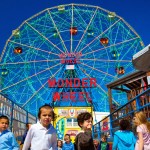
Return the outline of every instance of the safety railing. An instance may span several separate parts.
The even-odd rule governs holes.
[[[138,111],[144,111],[148,119],[150,119],[150,88],[148,88],[148,89],[138,95],[129,101],[124,105],[119,108],[109,115],[103,119],[99,122],[94,125],[93,126],[93,137],[96,138],[100,139],[101,135],[107,135],[110,139],[112,138],[115,131],[119,129],[119,121],[124,118],[130,119],[129,120],[131,123],[135,112]]]
[[[32,124],[36,122],[37,118],[31,114],[29,113],[19,106],[12,101],[5,97],[4,95],[0,94],[0,115],[4,115],[8,116],[9,120],[10,120],[9,127],[10,129],[14,134],[17,140],[21,140],[20,139],[24,133],[26,129],[26,123],[30,123]]]

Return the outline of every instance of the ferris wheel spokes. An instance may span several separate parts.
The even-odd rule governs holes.
[[[128,40],[124,40],[126,41],[121,42],[111,45],[98,49],[97,50],[93,50],[87,53],[85,53],[81,56],[84,56],[88,54],[94,53],[99,51],[104,50],[108,48],[120,45],[125,43],[130,42],[139,38],[140,37],[136,37]]]
[[[109,30],[109,29],[118,23],[121,19],[118,19],[117,21],[104,31],[99,35],[96,37],[89,43],[78,52],[81,52],[87,47],[92,44],[95,40],[99,39],[99,37]]]
[[[27,99],[25,104],[24,102],[24,105],[21,107],[25,107],[31,100],[43,87],[44,89],[44,87],[48,82],[48,80],[42,85],[41,86],[28,100]],[[52,77],[54,78],[56,75],[63,67],[60,67],[54,74]],[[37,99],[36,98],[36,100],[37,100]],[[34,101],[33,100],[33,102],[34,102]]]
[[[61,49],[54,44],[46,37],[37,30],[31,25],[27,22],[25,23],[30,27],[37,33],[46,40],[52,45],[55,47],[57,48],[55,49],[57,49],[62,53],[64,53]]]
[[[12,34],[7,41],[0,58],[1,63],[0,66],[0,72],[2,80],[0,93],[1,92],[8,95],[10,99],[20,105],[24,105],[25,110],[31,112],[36,115],[38,108],[46,102],[50,102],[56,92],[78,92],[83,90],[92,95],[91,98],[92,106],[94,111],[109,111],[109,104],[106,85],[111,82],[122,77],[123,76],[134,71],[131,60],[132,60],[132,55],[141,50],[144,45],[140,37],[124,20],[124,19],[113,13],[97,6],[93,6],[85,4],[64,4],[66,5],[48,8],[24,21]],[[62,82],[67,80],[69,85],[74,78],[78,79],[79,83],[83,79],[93,78],[96,82],[96,86],[94,88],[86,87],[81,90],[77,89],[77,87],[71,87],[71,89],[65,88],[63,87],[58,89],[58,81]],[[116,105],[123,105],[128,100],[119,93],[116,92],[113,101]],[[60,100],[57,105],[63,107],[71,105],[67,100],[65,104],[60,96]],[[56,81],[55,87],[49,88],[49,78]],[[84,106],[85,104],[80,101],[71,106]],[[89,106],[88,102],[85,106]]]
[[[94,18],[94,17],[96,14],[98,7],[93,14],[93,15],[90,20],[90,21],[87,26],[81,38],[78,43],[78,44],[75,49],[74,51],[75,53],[77,49],[80,44],[81,41],[85,35],[85,34],[89,28],[89,27],[91,23]]]
[[[85,61],[83,60],[87,61],[85,60],[90,61],[88,60],[92,61],[105,62],[103,61],[108,62],[133,62],[130,60],[112,60],[98,59],[94,58],[90,59],[92,58],[86,58],[88,59],[84,58],[83,59],[79,59],[81,60]]]
[[[37,60],[29,61],[23,62],[25,61],[21,62],[9,62],[11,63],[7,62],[9,63],[0,64],[0,66],[4,66],[5,64],[5,66],[10,65],[14,65],[27,64],[35,63],[48,62],[54,62],[52,61],[56,62],[54,61],[59,61],[62,59],[53,59],[49,60]]]
[[[16,42],[9,40],[9,42],[19,45],[25,47],[37,50],[43,52],[50,54],[56,55],[59,56],[59,54],[51,52],[52,51],[49,51],[38,48],[31,46],[29,46],[29,45]]]
[[[60,37],[60,41],[61,40],[63,45],[65,49],[65,52],[69,53],[68,52],[68,51],[61,36],[59,31],[58,30],[58,29],[55,23],[49,10],[48,9],[48,13],[53,23],[59,37]]]
[[[95,68],[83,63],[81,63],[81,64],[90,68],[97,71],[109,76],[114,78],[116,77],[106,72],[104,72],[96,68]]]
[[[7,89],[20,83],[32,78],[32,77],[37,76],[37,75],[42,73],[55,67],[59,65],[61,65],[59,64],[61,63],[57,64],[51,67],[45,69],[37,73],[35,73],[35,74],[28,77],[24,79],[13,84],[0,90],[1,93],[2,91]]]
[[[104,90],[100,85],[96,83],[97,87],[107,95],[107,91]],[[112,101],[117,104],[119,103],[113,98]],[[91,77],[88,73],[84,72],[90,79]],[[83,71],[84,71],[82,67],[79,66],[79,68]]]

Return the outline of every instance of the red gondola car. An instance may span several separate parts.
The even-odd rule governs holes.
[[[15,47],[14,49],[14,53],[17,54],[21,54],[22,52],[22,47]]]
[[[71,27],[70,30],[70,34],[72,35],[76,35],[78,31],[77,28],[78,27]]]
[[[108,38],[106,37],[102,38],[100,38],[100,43],[103,45],[107,45],[109,42]]]
[[[117,74],[120,75],[124,74],[125,72],[124,67],[116,67],[116,69],[115,69]]]

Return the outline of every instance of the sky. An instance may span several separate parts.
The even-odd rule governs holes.
[[[98,6],[110,11],[114,12],[119,16],[121,17],[133,27],[135,31],[139,34],[143,41],[146,47],[150,42],[150,19],[149,21],[150,15],[150,10],[149,8],[150,4],[150,0],[1,0],[0,3],[0,53],[1,53],[4,47],[7,40],[11,34],[13,30],[18,28],[21,24],[23,22],[30,17],[43,10],[47,8],[51,8],[51,7],[60,5],[64,4],[77,3],[93,5]]]

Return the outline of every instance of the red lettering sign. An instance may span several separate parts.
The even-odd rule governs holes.
[[[55,87],[56,85],[56,79],[49,79],[48,82],[49,87]]]
[[[69,78],[63,79],[58,79],[58,80],[57,82],[55,78],[52,79],[48,79],[48,86],[51,87],[66,88],[70,88],[75,87],[73,88],[78,88],[83,87],[81,88],[95,87],[97,86],[96,79],[97,78],[85,78],[81,79],[77,78],[73,78],[67,79]]]
[[[71,100],[73,102],[81,101],[82,102],[86,101],[86,100],[91,103],[92,101],[91,97],[90,99],[90,94],[87,92],[55,92],[53,95],[53,101],[60,101],[60,99],[63,101],[70,101]]]
[[[82,55],[82,53],[80,52],[75,53],[71,52],[73,53],[63,53],[59,54],[61,64],[76,64],[80,63],[80,58]]]
[[[55,92],[53,95],[53,99],[54,103],[55,101],[59,101],[60,99],[60,93],[59,92]]]

